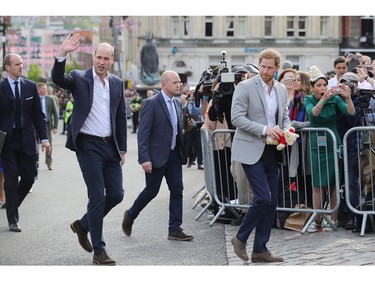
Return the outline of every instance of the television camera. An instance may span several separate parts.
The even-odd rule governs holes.
[[[238,73],[230,72],[228,66],[227,67],[226,55],[226,51],[221,51],[222,59],[221,63],[222,67],[220,71],[219,78],[220,85],[217,93],[219,96],[226,95],[233,95],[234,91],[234,83],[239,82],[241,81],[241,77],[242,77],[241,73]]]
[[[220,84],[218,90],[215,94],[218,97],[233,95],[234,91],[234,83],[237,83],[241,81],[241,73],[237,73],[229,71],[227,64],[226,57],[226,51],[221,52],[222,57],[221,64],[217,77],[214,72],[210,67],[202,73],[201,79],[197,85],[194,95],[195,103],[196,107],[199,107],[201,100],[205,97],[213,97],[212,89],[212,85],[215,79],[219,79]],[[203,90],[199,91],[200,87]]]
[[[361,110],[365,111],[372,111],[371,107],[370,106],[370,102],[371,98],[374,98],[375,100],[375,90],[363,89],[358,89],[355,94],[356,96],[357,94],[359,104],[358,105]],[[366,113],[368,112],[364,112]]]

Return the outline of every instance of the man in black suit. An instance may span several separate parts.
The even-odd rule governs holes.
[[[10,53],[5,56],[4,61],[5,69],[8,74],[7,78],[0,83],[0,130],[5,131],[7,134],[1,154],[4,172],[4,187],[6,198],[6,211],[10,230],[16,232],[21,232],[21,228],[19,224],[19,215],[18,208],[28,194],[34,183],[37,170],[38,142],[37,144],[36,133],[40,138],[43,152],[46,148],[48,154],[50,146],[47,135],[45,116],[42,110],[36,85],[33,81],[23,78],[23,63],[22,59],[18,54]]]
[[[114,60],[114,48],[107,43],[100,43],[95,50],[93,57],[93,67],[85,71],[74,70],[65,75],[66,56],[78,48],[81,36],[77,33],[66,38],[61,45],[59,53],[55,61],[52,71],[52,79],[55,84],[71,92],[74,98],[74,106],[72,114],[71,123],[68,133],[66,147],[75,152],[87,187],[88,200],[87,211],[81,219],[74,222],[70,225],[73,232],[77,234],[81,246],[88,252],[94,251],[93,262],[100,265],[114,265],[117,263],[107,255],[103,234],[103,219],[109,211],[123,200],[124,192],[123,187],[122,166],[125,161],[125,154],[127,150],[127,124],[124,94],[124,81],[109,72]],[[92,244],[86,236],[90,232]]]
[[[182,108],[181,101],[175,97],[180,91],[181,81],[179,76],[176,72],[167,70],[161,75],[162,91],[146,100],[143,105],[138,132],[138,160],[145,172],[146,180],[146,187],[139,195],[130,209],[125,212],[122,226],[124,234],[130,237],[132,229],[132,224],[139,214],[154,197],[158,194],[163,177],[165,177],[170,191],[169,210],[169,229],[168,240],[191,241],[194,237],[186,234],[182,231],[183,195],[182,166],[187,163],[187,158],[182,138]]]

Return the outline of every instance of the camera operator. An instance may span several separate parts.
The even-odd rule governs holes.
[[[242,67],[236,67],[232,69],[235,77],[234,82],[224,82],[224,88],[220,75],[213,81],[211,90],[212,94],[208,100],[207,108],[205,114],[205,120],[202,127],[210,133],[217,129],[230,129],[227,120],[230,120],[230,108],[235,85],[242,81],[247,79],[249,71]],[[216,133],[213,140],[215,178],[217,194],[220,201],[225,202],[235,199],[235,191],[234,180],[230,170],[231,162],[231,147],[232,145],[231,134],[227,133]],[[221,216],[220,218],[227,219],[235,219],[235,217],[227,217],[231,215],[230,212],[224,216],[226,217]],[[219,208],[215,206],[215,214]]]
[[[348,72],[340,77],[340,83],[349,86],[351,93],[351,98],[355,108],[355,115],[349,115],[339,112],[336,120],[337,128],[340,138],[343,139],[346,132],[351,128],[359,126],[363,126],[363,111],[358,94],[359,78],[357,74],[350,72]],[[358,154],[358,145],[361,140],[361,134],[351,133],[347,140],[348,158],[349,186],[349,195],[351,205],[354,207],[358,206],[360,197],[359,170],[358,160],[360,156]],[[348,196],[344,192],[344,197],[342,197],[338,214],[338,226],[349,230],[353,229],[354,221],[354,215],[345,204],[345,196]],[[340,174],[342,184],[344,179],[344,174]],[[343,163],[341,163],[341,172],[343,169]],[[340,92],[338,92],[339,96]]]
[[[232,68],[232,72],[234,75],[233,81],[226,82],[226,80],[222,81],[222,77],[229,73],[223,72],[216,78],[216,82],[212,89],[212,106],[208,112],[210,120],[214,121],[218,120],[219,122],[223,123],[225,117],[228,129],[233,129],[231,121],[231,115],[230,117],[232,99],[235,87],[239,82],[243,81],[248,79],[249,71],[243,66],[236,66]]]

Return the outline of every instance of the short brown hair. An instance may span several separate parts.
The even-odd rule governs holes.
[[[276,66],[280,65],[281,61],[281,54],[277,51],[275,49],[269,48],[262,51],[259,56],[259,62],[260,64],[263,59],[275,59],[275,62]]]

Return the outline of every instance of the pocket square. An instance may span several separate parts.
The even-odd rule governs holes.
[[[33,99],[33,97],[30,97],[25,99],[26,101],[29,100]]]

